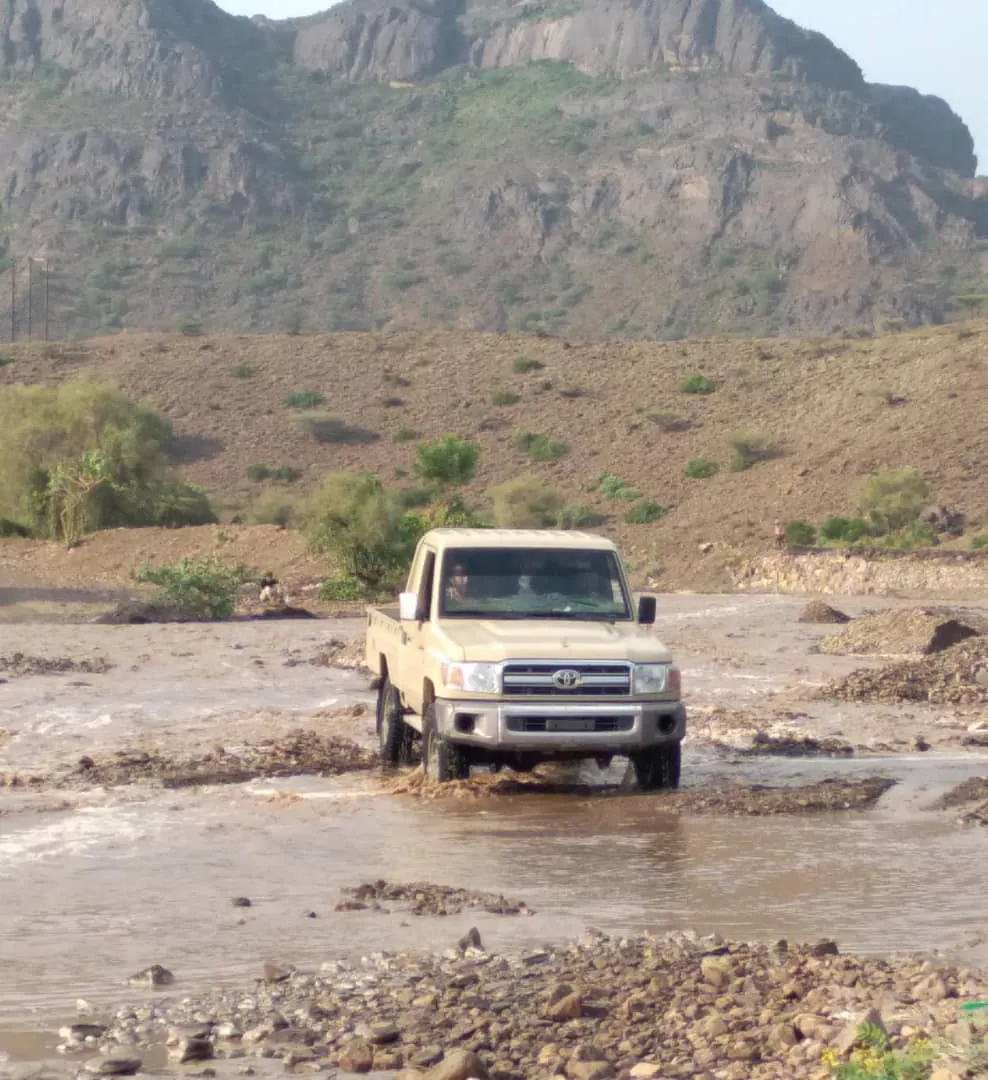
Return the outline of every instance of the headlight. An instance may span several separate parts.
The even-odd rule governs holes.
[[[665,692],[669,681],[670,665],[664,664],[639,664],[634,666],[634,694],[656,694]]]
[[[451,663],[447,662],[442,664],[441,671],[442,680],[447,688],[475,693],[496,694],[500,689],[500,665],[488,663]]]

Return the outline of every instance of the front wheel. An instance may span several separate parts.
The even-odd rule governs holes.
[[[389,765],[405,764],[409,761],[412,731],[404,721],[400,695],[396,688],[386,676],[378,690],[377,713],[377,731],[379,739],[379,751],[382,762]]]
[[[444,738],[438,733],[434,705],[429,704],[423,714],[423,765],[426,775],[435,782],[444,783],[452,780],[467,779],[469,775],[469,762],[462,748]]]
[[[681,744],[677,742],[672,744],[658,746],[630,755],[635,772],[638,787],[642,790],[653,790],[679,787],[681,768]]]

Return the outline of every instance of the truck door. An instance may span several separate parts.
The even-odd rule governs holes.
[[[434,616],[434,586],[437,560],[435,550],[427,547],[423,552],[420,574],[412,580],[418,580],[419,610],[422,616],[420,621],[402,623],[406,634],[404,646],[399,652],[399,667],[397,684],[401,689],[405,704],[421,716],[423,709],[423,686],[426,642],[430,632],[430,624]]]

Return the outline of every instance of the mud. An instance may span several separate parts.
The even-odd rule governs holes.
[[[417,916],[447,916],[473,909],[500,915],[530,915],[534,913],[524,901],[511,899],[499,894],[426,883],[396,883],[379,880],[341,889],[341,899],[334,909],[339,911],[360,910],[375,906],[380,910],[383,903],[400,904],[402,910]]]
[[[74,673],[95,674],[104,674],[111,669],[112,665],[104,659],[86,660],[76,660],[69,657],[53,657],[31,656],[16,652],[8,656],[0,656],[0,673],[11,678],[45,675]]]
[[[111,755],[97,758],[83,756],[77,763],[46,774],[0,774],[0,788],[30,787],[36,790],[57,789],[113,788],[128,785],[150,785],[170,789],[199,785],[236,784],[263,777],[283,777],[303,774],[323,777],[380,768],[376,755],[348,740],[300,728],[278,739],[267,740],[253,745],[218,746],[208,753],[186,757],[175,757],[161,752],[141,750],[120,750]]]

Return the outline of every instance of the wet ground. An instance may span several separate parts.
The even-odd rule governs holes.
[[[0,653],[67,658],[92,670],[20,675],[0,687],[0,773],[25,781],[0,789],[0,919],[0,1045],[18,1056],[35,1056],[34,1034],[74,1014],[80,997],[100,1009],[132,995],[126,977],[157,962],[175,973],[177,991],[251,980],[266,961],[312,969],[326,960],[378,950],[449,948],[475,925],[490,949],[563,940],[591,925],[613,932],[691,928],[737,938],[810,940],[832,935],[849,951],[956,949],[977,962],[988,876],[985,830],[958,825],[958,810],[932,811],[933,801],[969,778],[988,775],[988,753],[960,745],[975,715],[965,711],[813,700],[814,689],[871,661],[815,653],[815,642],[835,629],[797,623],[804,598],[675,596],[662,599],[657,631],[677,653],[695,726],[685,748],[682,793],[646,795],[620,790],[623,762],[602,774],[591,764],[580,775],[584,788],[490,798],[427,799],[394,795],[391,780],[367,769],[328,777],[259,776],[245,782],[163,789],[154,780],[108,787],[31,785],[30,777],[121,751],[191,755],[256,745],[302,727],[371,747],[373,698],[361,673],[322,666],[328,640],[360,634],[360,620],[202,626],[0,626]],[[755,816],[725,812],[672,812],[672,802],[738,784],[801,786],[832,777],[886,777],[897,781],[868,812]],[[533,914],[506,915],[471,909],[442,917],[413,915],[403,903],[381,902],[382,909],[335,910],[343,890],[377,879],[471,887],[522,899]],[[750,731],[738,716],[766,731],[841,739],[855,750],[850,756],[780,757],[736,752]],[[832,601],[852,615],[891,606],[871,598]],[[932,750],[909,750],[919,735]]]

